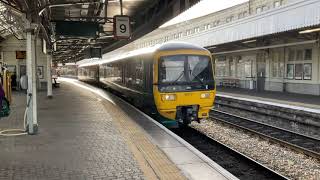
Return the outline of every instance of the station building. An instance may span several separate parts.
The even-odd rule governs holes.
[[[319,42],[320,22],[320,1],[316,0],[250,0],[246,2],[205,16],[160,28],[152,32],[124,47],[123,49],[137,49],[149,47],[169,41],[185,41],[205,47],[212,52],[215,63],[216,82],[218,86],[229,86],[250,89],[285,92],[315,95],[320,95],[320,46]],[[121,53],[121,49],[116,51]]]
[[[15,74],[16,80],[18,83],[22,76],[27,75],[26,60],[26,39],[18,40],[20,39],[14,36],[9,36],[0,43],[0,51],[1,55],[0,62],[1,65],[7,68],[7,69],[12,75]],[[39,37],[35,41],[35,48],[36,50],[34,54],[37,62],[36,73],[37,71],[37,88],[42,89],[46,88],[47,78],[47,61],[48,55],[43,52],[43,46],[42,41]]]

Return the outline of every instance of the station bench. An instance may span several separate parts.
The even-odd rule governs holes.
[[[220,83],[220,86],[223,87],[227,87],[238,88],[240,87],[240,83],[239,79],[222,79]]]

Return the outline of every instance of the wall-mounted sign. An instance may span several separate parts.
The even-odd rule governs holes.
[[[26,51],[16,51],[16,59],[26,59]]]
[[[126,39],[130,38],[131,34],[130,20],[129,16],[124,16],[116,15],[118,16],[114,16],[114,37],[117,39]]]

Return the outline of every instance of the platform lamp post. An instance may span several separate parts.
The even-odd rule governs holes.
[[[37,118],[37,99],[36,78],[36,60],[35,47],[36,49],[35,38],[34,33],[37,26],[36,24],[30,23],[30,21],[26,20],[26,33],[27,37],[26,44],[27,55],[26,59],[27,75],[28,81],[27,79],[28,84],[27,95],[27,122],[26,131],[31,135],[37,134],[38,129]]]

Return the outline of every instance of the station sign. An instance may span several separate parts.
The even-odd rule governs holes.
[[[114,16],[114,37],[117,39],[129,39],[131,35],[130,19],[129,16],[117,15],[118,16]]]

